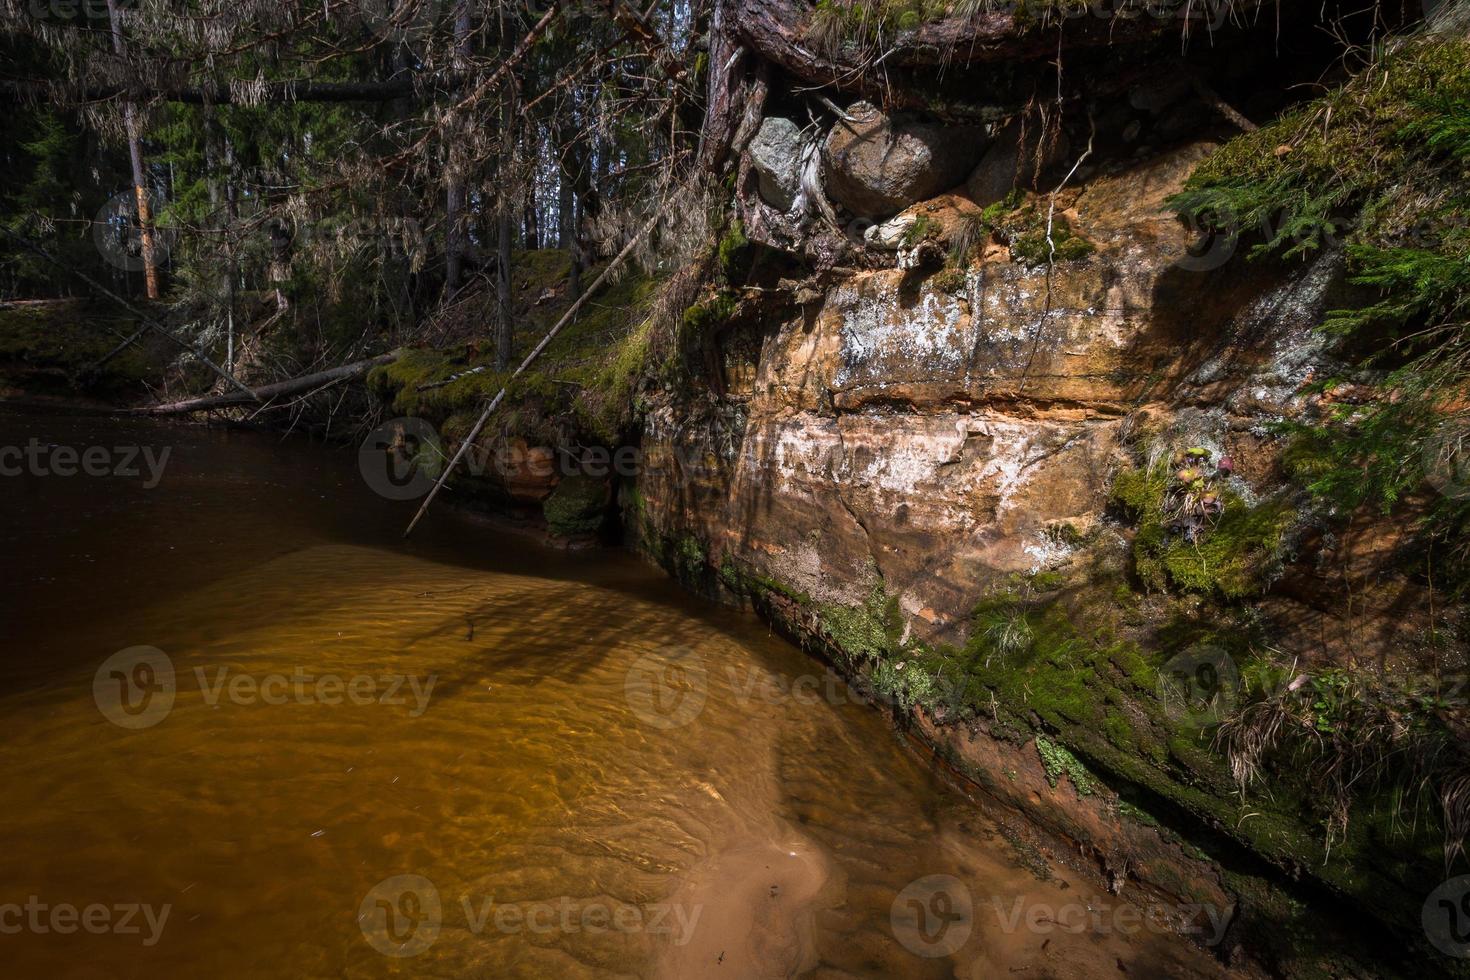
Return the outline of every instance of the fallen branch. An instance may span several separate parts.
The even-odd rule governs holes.
[[[1192,86],[1198,96],[1209,106],[1245,133],[1255,132],[1259,127],[1228,103],[1202,78],[1197,75],[1191,75]]]
[[[400,354],[396,351],[297,378],[259,387],[252,396],[237,392],[195,398],[134,409],[131,414],[154,415],[179,414],[231,407],[248,406],[258,401],[268,401],[278,397],[292,395],[336,382],[361,376],[374,367],[393,362]]]
[[[488,366],[481,365],[461,372],[457,372],[442,380],[420,384],[416,386],[416,391],[421,392],[447,386],[464,377],[482,373],[488,370]]]
[[[662,217],[662,209],[657,207],[649,220],[637,231],[597,278],[579,297],[514,371],[506,383],[488,404],[443,471],[403,534],[404,538],[410,535],[469,448],[478,436],[487,421],[502,401],[510,386],[539,356],[564,326],[572,320],[583,305],[609,278],[632,253],[637,245]]]

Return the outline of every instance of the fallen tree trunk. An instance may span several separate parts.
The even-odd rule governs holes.
[[[374,367],[392,362],[400,355],[396,351],[293,379],[256,388],[254,393],[259,400],[267,402],[277,397],[295,395],[323,385],[362,376]],[[134,409],[131,414],[154,415],[179,414],[233,407],[257,406],[258,402],[242,392],[229,392],[221,395],[205,396]]]

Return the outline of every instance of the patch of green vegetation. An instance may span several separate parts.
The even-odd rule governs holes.
[[[1013,261],[1030,266],[1044,265],[1052,261],[1070,261],[1084,258],[1096,251],[1093,243],[1076,232],[1063,214],[1050,214],[1050,238],[1048,238],[1048,212],[1033,203],[1027,203],[1023,194],[1014,188],[1006,197],[989,205],[982,210],[978,221],[1008,245]]]
[[[921,213],[915,216],[915,220],[906,227],[901,238],[902,245],[907,248],[912,248],[920,242],[938,236],[942,229],[938,222],[929,215]]]
[[[396,414],[421,417],[441,425],[444,434],[452,438],[464,434],[482,406],[504,386],[508,388],[499,420],[504,433],[544,444],[560,444],[566,437],[567,423],[589,440],[615,445],[637,411],[633,389],[649,358],[650,332],[646,312],[656,282],[646,276],[627,274],[589,299],[578,318],[562,330],[532,367],[512,382],[510,369],[495,369],[494,343],[487,338],[447,348],[406,350],[394,363],[376,368],[366,380],[371,391]],[[516,359],[525,354],[565,312],[570,300],[557,292],[569,269],[566,251],[543,249],[515,253],[512,287]]]
[[[727,321],[733,316],[737,306],[736,298],[730,292],[722,291],[712,297],[687,308],[682,317],[683,334],[687,339],[706,335],[714,328]]]
[[[1043,735],[1036,735],[1035,744],[1049,784],[1056,789],[1062,775],[1067,775],[1078,795],[1083,797],[1093,795],[1097,792],[1097,784],[1084,765],[1064,747],[1052,741]]]
[[[993,202],[982,209],[981,218],[985,225],[992,229],[1000,228],[1005,222],[1008,215],[1020,208],[1024,200],[1024,193],[1018,188],[1012,188],[1002,199]]]
[[[562,478],[541,506],[549,529],[554,534],[563,538],[575,538],[595,534],[600,531],[606,520],[609,497],[608,487],[605,480],[580,474],[573,474]]]
[[[1442,471],[1464,471],[1470,415],[1464,408],[1470,389],[1470,196],[1464,177],[1470,149],[1470,42],[1460,30],[1425,31],[1379,48],[1371,65],[1342,87],[1228,143],[1199,168],[1169,204],[1197,225],[1252,242],[1251,257],[1306,257],[1336,242],[1346,246],[1352,305],[1330,312],[1323,328],[1345,338],[1363,390],[1350,401],[1331,401],[1314,420],[1293,422],[1293,468],[1327,513],[1346,514],[1368,504],[1388,512]],[[1435,578],[1461,589],[1470,584],[1470,501],[1452,494],[1439,496],[1418,523],[1444,567]],[[1316,387],[1326,391],[1337,383],[1328,379]]]
[[[872,590],[863,602],[855,606],[836,604],[825,604],[818,607],[820,626],[827,639],[848,656],[855,659],[883,660],[899,650],[899,641],[903,628],[897,597],[888,597],[882,580],[875,575]]]
[[[1104,732],[1109,742],[1119,749],[1130,749],[1136,746],[1135,734],[1131,724],[1123,713],[1117,707],[1110,707],[1106,709],[1103,726]]]
[[[928,280],[933,290],[951,295],[959,295],[965,292],[968,284],[966,276],[963,270],[951,267],[940,270]]]
[[[717,247],[717,260],[719,269],[726,282],[735,283],[743,280],[749,261],[749,241],[744,232],[743,225],[739,219],[734,219],[719,240]]]
[[[80,301],[48,301],[31,303],[0,304],[0,384],[13,384],[29,392],[63,393],[70,391],[74,382],[80,382],[86,390],[104,394],[136,391],[141,381],[160,368],[164,358],[150,354],[152,335],[148,335],[110,360],[96,377],[81,377],[81,373],[137,330],[138,324]]]
[[[1130,799],[1152,801],[1222,831],[1267,860],[1295,873],[1302,868],[1391,922],[1413,910],[1395,904],[1403,889],[1390,881],[1417,881],[1429,854],[1421,827],[1410,841],[1405,832],[1371,816],[1384,810],[1383,800],[1371,796],[1354,804],[1364,816],[1328,848],[1311,788],[1293,780],[1291,770],[1272,777],[1270,797],[1243,799],[1226,758],[1213,747],[1211,734],[1177,721],[1161,698],[1158,669],[1175,651],[1213,635],[1182,627],[1161,633],[1159,653],[1148,653],[1110,633],[1120,614],[1112,598],[1114,579],[1073,580],[1042,592],[1026,576],[1017,576],[977,604],[971,640],[961,649],[901,641],[886,592],[878,588],[858,607],[819,607],[820,637],[827,642],[851,644],[853,652],[839,659],[870,683],[876,694],[901,711],[923,710],[942,727],[983,723],[994,737],[1021,743],[1034,737],[1050,781],[1058,783],[1064,772],[1080,793],[1103,793],[1102,781],[1127,790]],[[1409,862],[1416,871],[1393,879],[1384,876],[1391,861]],[[803,610],[787,621],[795,631],[810,628],[811,616]],[[989,786],[998,775],[974,772],[971,777]]]
[[[577,416],[591,433],[609,445],[620,443],[635,411],[634,386],[648,364],[652,329],[651,321],[646,320],[616,342],[609,357],[588,375],[580,397],[573,404]]]
[[[1449,682],[1429,675],[1387,675],[1354,667],[1307,670],[1261,658],[1242,670],[1247,701],[1221,726],[1219,740],[1243,793],[1259,782],[1279,783],[1284,775],[1304,788],[1309,809],[1319,821],[1330,844],[1347,836],[1354,820],[1369,822],[1369,839],[1386,840],[1412,838],[1405,828],[1441,825],[1444,831],[1443,859],[1449,861],[1462,852],[1470,805],[1461,788],[1470,763],[1445,718],[1454,714],[1456,697]]]
[[[648,534],[645,544],[656,561],[678,581],[690,588],[703,593],[710,591],[714,585],[708,551],[704,542],[696,535],[688,531],[661,535],[656,533]]]
[[[738,595],[743,594],[747,591],[744,578],[738,566],[728,553],[723,556],[719,570],[720,580],[727,589]]]
[[[691,534],[685,534],[677,540],[675,557],[681,567],[691,571],[702,569],[707,565],[707,555],[704,545],[698,538]]]
[[[1125,800],[1120,799],[1117,803],[1116,808],[1120,817],[1150,827],[1160,827],[1159,821],[1150,813]]]
[[[1222,488],[1212,494],[1218,511],[1205,520],[1186,523],[1170,496],[1178,477],[1166,460],[1150,466],[1124,471],[1116,476],[1111,497],[1139,522],[1132,546],[1135,571],[1148,587],[1161,590],[1170,588],[1237,599],[1259,594],[1270,582],[1283,561],[1286,534],[1299,517],[1289,500],[1270,498],[1251,504],[1230,488]]]
[[[1182,214],[1225,231],[1259,232],[1262,237],[1253,254],[1301,255],[1318,248],[1351,224],[1362,239],[1396,237],[1426,216],[1425,204],[1446,203],[1422,198],[1451,163],[1465,154],[1470,141],[1462,126],[1465,106],[1470,103],[1470,48],[1464,39],[1439,34],[1385,47],[1376,63],[1344,86],[1289,113],[1269,125],[1231,140],[1201,165],[1169,204]],[[1420,206],[1409,213],[1401,206],[1416,197]],[[1412,173],[1416,179],[1411,186],[1402,181]],[[1362,220],[1347,220],[1357,211]]]
[[[802,607],[809,607],[813,605],[813,600],[807,592],[796,589],[772,577],[757,575],[746,575],[743,580],[763,591],[778,595]]]
[[[1045,216],[1033,209],[1021,219],[1022,223],[1008,232],[1010,250],[1013,260],[1029,266],[1043,265],[1053,261],[1075,261],[1086,257],[1096,250],[1093,243],[1075,232],[1065,217],[1060,215],[1053,216],[1049,241]]]

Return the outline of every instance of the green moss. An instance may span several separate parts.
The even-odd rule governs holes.
[[[1273,498],[1250,504],[1233,490],[1221,488],[1216,495],[1223,508],[1218,517],[1189,535],[1172,528],[1168,496],[1174,477],[1166,460],[1151,467],[1122,471],[1115,478],[1111,497],[1139,522],[1132,546],[1135,572],[1152,589],[1172,588],[1235,599],[1259,594],[1271,580],[1283,558],[1286,532],[1297,522],[1298,512],[1289,501]]]
[[[747,591],[744,578],[739,568],[727,553],[722,559],[719,571],[720,579],[723,585],[733,593],[742,594]]]
[[[692,535],[687,534],[678,538],[676,558],[682,567],[690,570],[701,569],[707,564],[707,555],[703,544],[698,538]]]
[[[743,280],[749,257],[749,242],[743,230],[743,225],[739,219],[734,219],[717,244],[717,259],[720,272],[728,283],[735,283]]]
[[[1388,512],[1423,487],[1437,456],[1450,470],[1464,467],[1463,407],[1470,390],[1470,195],[1464,170],[1470,151],[1470,43],[1461,31],[1448,30],[1396,39],[1375,51],[1373,64],[1342,86],[1250,134],[1231,140],[1201,166],[1169,204],[1197,225],[1249,243],[1252,258],[1306,256],[1332,244],[1346,246],[1348,279],[1358,289],[1344,294],[1350,305],[1329,312],[1323,329],[1349,338],[1344,348],[1367,396],[1323,406],[1320,416],[1287,424],[1296,433],[1288,461],[1295,479],[1310,490],[1324,516],[1350,513],[1367,504]],[[1449,496],[1434,500],[1415,528],[1430,545],[1424,550],[1443,557],[1433,578],[1460,590],[1470,587],[1470,500]]]
[[[989,228],[998,228],[1006,223],[1007,216],[1018,209],[1024,200],[1024,193],[1017,188],[1012,188],[1005,197],[986,206],[981,213],[981,219]]]
[[[730,319],[736,310],[737,302],[734,296],[728,292],[723,291],[710,298],[687,308],[682,316],[682,324],[685,337],[690,338],[707,335],[711,330]]]
[[[1074,232],[1066,218],[1060,215],[1053,215],[1050,240],[1048,238],[1045,217],[1037,211],[1031,211],[1022,221],[1020,228],[1013,227],[1010,232],[1009,245],[1012,257],[1015,261],[1032,266],[1046,264],[1050,261],[1075,261],[1086,257],[1095,251],[1095,246],[1087,239]]]
[[[916,215],[915,219],[905,230],[902,236],[901,241],[904,247],[911,248],[924,240],[937,237],[941,230],[940,226],[930,215],[921,213]]]
[[[1135,747],[1135,736],[1132,726],[1124,714],[1116,708],[1110,706],[1106,711],[1104,721],[1104,732],[1109,741],[1116,747],[1120,749],[1131,749]]]
[[[545,444],[562,443],[569,430],[589,441],[616,444],[636,413],[635,386],[647,363],[650,333],[646,310],[656,283],[647,277],[628,273],[592,297],[576,320],[565,326],[530,369],[512,382],[511,371],[494,369],[494,345],[489,337],[449,348],[408,350],[395,363],[375,369],[368,377],[369,389],[396,414],[422,417],[441,425],[445,435],[453,438],[469,430],[451,424],[475,419],[483,405],[505,385],[508,389],[499,419],[501,432]],[[562,286],[569,267],[565,251],[546,249],[515,253],[512,292],[516,327],[515,350],[519,356],[530,350],[565,312],[570,300]]]
[[[763,591],[773,593],[804,607],[813,606],[813,601],[808,593],[794,588],[771,577],[758,575],[747,575],[744,580]]]
[[[588,373],[580,396],[574,404],[574,411],[590,432],[610,445],[619,443],[635,411],[633,395],[635,384],[648,365],[652,328],[651,321],[645,320],[617,341],[607,359]]]
[[[87,390],[102,393],[130,393],[138,389],[142,381],[161,370],[164,364],[178,353],[171,348],[161,355],[151,353],[153,337],[148,335],[109,361],[98,376],[81,377],[80,373],[115,348],[122,339],[135,333],[140,324],[80,301],[47,301],[30,304],[0,304],[0,384],[13,384],[30,392],[63,393],[79,383]]]
[[[606,481],[579,474],[565,476],[543,503],[543,511],[549,529],[557,536],[571,538],[598,533],[605,522],[609,497]]]
[[[855,606],[828,604],[819,606],[819,619],[821,628],[826,637],[850,658],[881,660],[898,650],[902,624],[897,598],[888,596],[881,579],[875,579],[872,589],[865,601]]]
[[[1348,209],[1361,210],[1366,221],[1357,224],[1354,235],[1370,238],[1389,236],[1434,214],[1424,196],[1444,171],[1442,160],[1449,145],[1460,143],[1456,136],[1470,90],[1470,47],[1462,38],[1439,37],[1390,46],[1372,69],[1335,91],[1219,148],[1190,178],[1184,191],[1169,201],[1175,209],[1207,225],[1262,234],[1257,254],[1280,252],[1289,256],[1318,248],[1346,225],[1341,216]],[[1418,199],[1413,209],[1399,206],[1412,197]]]
[[[1053,788],[1057,787],[1062,776],[1066,775],[1079,796],[1091,796],[1097,792],[1097,784],[1084,765],[1064,747],[1039,734],[1034,741],[1049,783]]]
[[[963,294],[966,290],[968,283],[964,272],[957,268],[947,268],[940,271],[930,278],[929,285],[935,291],[953,295]]]
[[[1160,827],[1159,821],[1148,812],[1125,800],[1118,800],[1117,805],[1117,811],[1120,817],[1142,825],[1156,828]]]

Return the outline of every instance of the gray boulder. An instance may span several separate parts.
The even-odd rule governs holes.
[[[800,127],[793,121],[780,117],[768,117],[763,120],[759,129],[749,145],[751,163],[758,176],[758,190],[761,197],[784,213],[790,211],[800,189],[800,169],[803,145]]]
[[[955,187],[961,182],[984,150],[985,136],[982,127],[942,127],[899,116],[891,117],[869,103],[859,102],[847,109],[848,119],[837,121],[823,145],[823,176],[828,195],[855,216],[881,221],[914,203]]]

